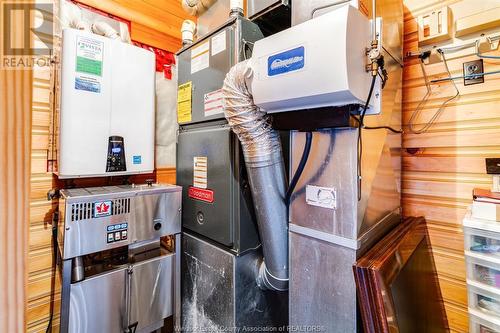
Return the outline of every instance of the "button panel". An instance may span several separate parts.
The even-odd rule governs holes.
[[[120,241],[123,241],[128,239],[128,223],[118,223],[120,224],[110,225],[106,227],[107,235],[107,243],[112,243]]]

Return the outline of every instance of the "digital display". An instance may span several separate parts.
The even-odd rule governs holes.
[[[113,154],[114,153],[116,154],[121,152],[121,148],[117,147],[111,149]]]

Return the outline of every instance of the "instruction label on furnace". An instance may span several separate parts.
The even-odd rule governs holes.
[[[211,41],[212,45],[211,54],[213,56],[225,50],[226,48],[226,31],[224,30],[218,34],[213,37],[212,37]]]
[[[102,76],[103,56],[104,43],[98,40],[83,36],[78,36],[76,44],[76,71],[82,73],[92,74],[98,76]]]
[[[178,123],[183,123],[190,122],[192,118],[191,107],[192,109],[192,83],[191,81],[178,86],[178,94],[177,109]]]
[[[222,113],[224,112],[223,98],[223,94],[222,89],[221,89],[210,92],[204,95],[204,113],[206,117]]]
[[[196,155],[193,159],[193,186],[198,188],[207,189],[207,171],[208,165],[207,157],[196,157]]]
[[[191,54],[191,75],[199,71],[209,67],[210,45],[209,41],[207,41],[192,49]]]

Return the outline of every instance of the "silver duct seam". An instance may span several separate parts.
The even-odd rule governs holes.
[[[270,117],[253,103],[253,98],[249,88],[253,73],[249,61],[244,61],[234,66],[226,76],[222,90],[224,98],[225,116],[231,128],[241,142],[251,189],[262,246],[264,259],[260,264],[259,273],[256,279],[260,288],[274,290],[283,291],[288,289],[288,240],[287,209],[285,204],[286,182],[280,139],[278,133],[272,128]]]

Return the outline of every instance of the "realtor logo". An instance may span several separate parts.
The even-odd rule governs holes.
[[[110,216],[111,214],[111,208],[112,202],[110,201],[104,201],[100,202],[95,202],[94,205],[94,217],[99,217]]]
[[[46,0],[46,2],[36,1],[19,1],[0,0],[1,38],[0,69],[26,69],[36,66],[44,67],[50,65],[50,57],[52,53],[54,32],[53,16],[53,12],[54,5]]]

